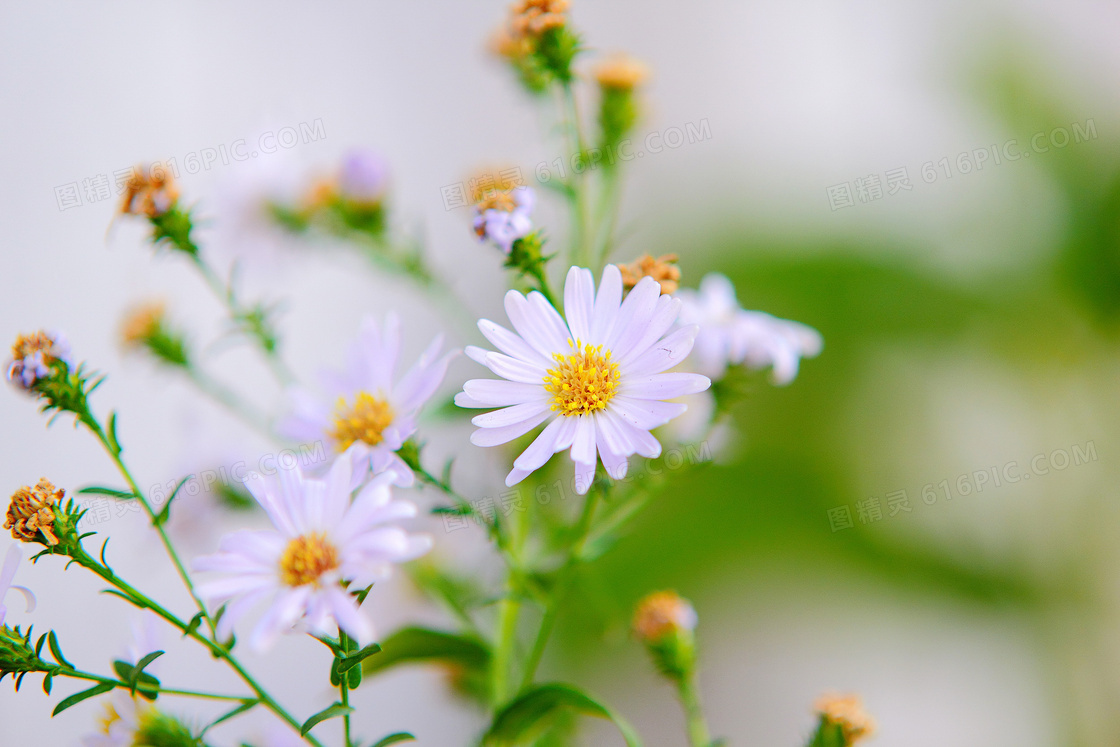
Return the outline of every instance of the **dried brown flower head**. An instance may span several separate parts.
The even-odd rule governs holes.
[[[616,54],[604,60],[595,68],[594,74],[601,87],[622,90],[631,90],[645,81],[649,73],[648,68],[642,63],[635,59],[624,54]]]
[[[171,174],[161,168],[145,168],[136,166],[125,186],[120,209],[120,213],[140,216],[157,217],[164,214],[175,204],[179,196],[178,188]]]
[[[668,254],[655,258],[647,253],[630,264],[619,264],[624,286],[628,289],[633,288],[643,277],[651,277],[660,283],[662,294],[673,294],[678,288],[681,275],[680,270],[676,265],[679,257],[675,254]]]
[[[567,22],[566,12],[569,6],[568,0],[518,0],[511,8],[509,26],[514,38],[525,37],[538,37],[553,28],[563,27]]]
[[[637,606],[632,626],[636,637],[647,643],[656,643],[671,633],[679,631],[692,631],[697,623],[697,615],[691,604],[673,591],[658,591],[650,594],[643,598]]]
[[[121,329],[121,339],[126,347],[135,347],[143,344],[148,339],[158,332],[164,322],[166,311],[166,305],[161,301],[148,301],[137,305],[128,311],[122,320]]]
[[[13,537],[24,542],[40,541],[38,536],[40,532],[48,545],[55,545],[59,541],[53,530],[55,518],[52,506],[59,504],[64,496],[64,490],[58,489],[46,478],[41,478],[34,488],[26,486],[22,487],[12,496],[4,526],[5,529],[10,529]]]
[[[50,366],[67,355],[68,346],[59,339],[43,331],[38,331],[29,335],[19,335],[12,347],[12,361],[7,370],[7,378],[25,388],[31,388],[36,380],[49,374]]]
[[[847,745],[853,745],[859,740],[872,736],[876,727],[874,719],[867,714],[863,707],[861,699],[856,695],[846,695],[826,694],[818,699],[814,705],[814,710],[829,723],[840,726]]]

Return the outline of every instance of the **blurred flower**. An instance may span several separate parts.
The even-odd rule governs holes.
[[[38,379],[47,377],[51,371],[51,365],[58,360],[69,364],[70,348],[68,341],[62,333],[38,331],[30,335],[19,335],[12,349],[13,360],[9,365],[7,371],[7,379],[16,383],[26,389],[31,389]]]
[[[22,593],[25,599],[27,613],[35,610],[36,599],[33,593],[25,587],[11,584],[22,558],[22,553],[17,545],[11,545],[7,551],[0,574],[0,625],[4,625],[7,609],[4,600],[8,591],[13,589]]]
[[[146,655],[163,649],[160,633],[160,619],[153,611],[145,609],[134,615],[130,621],[130,634],[123,660],[135,665]],[[158,669],[159,661],[155,660],[145,668],[146,672],[155,674]]]
[[[146,301],[130,309],[122,319],[121,328],[121,337],[123,344],[127,347],[134,347],[143,346],[147,339],[156,334],[163,324],[166,313],[166,304],[161,301]]]
[[[538,291],[525,296],[511,289],[505,296],[505,307],[516,333],[487,320],[479,321],[479,329],[501,353],[469,346],[466,354],[502,378],[468,380],[454,401],[463,408],[501,408],[472,419],[479,428],[470,439],[477,446],[495,446],[516,439],[548,420],[552,421],[517,459],[505,482],[511,487],[546,463],[553,453],[569,449],[576,468],[576,491],[586,493],[594,476],[598,456],[609,474],[618,480],[626,474],[629,456],[636,453],[651,458],[659,456],[662,447],[649,431],[684,413],[686,405],[664,401],[707,389],[711,382],[704,376],[687,373],[663,373],[687,358],[696,333],[695,326],[672,330],[681,302],[660,293],[657,282],[643,278],[623,302],[621,273],[616,265],[606,266],[597,296],[591,271],[572,266],[565,284],[566,321]]]
[[[508,255],[515,241],[527,235],[532,229],[531,214],[535,201],[535,193],[528,187],[520,186],[509,190],[496,190],[481,198],[474,206],[473,228],[480,241],[490,241]]]
[[[580,49],[580,39],[568,27],[567,11],[569,3],[565,0],[520,0],[512,5],[506,22],[492,38],[490,46],[493,51],[509,61],[531,92],[542,93],[554,79],[566,84],[572,80],[571,62]]]
[[[548,30],[564,26],[567,21],[566,13],[569,6],[568,0],[519,0],[511,6],[510,17],[510,27],[515,36],[524,37],[540,36]]]
[[[54,506],[60,505],[65,491],[57,488],[46,478],[42,478],[34,487],[25,486],[16,491],[11,498],[3,528],[10,529],[13,537],[24,542],[38,542],[48,545],[56,545],[60,541],[54,532],[55,519]]]
[[[874,734],[876,726],[875,721],[865,712],[861,699],[856,695],[841,696],[834,694],[827,694],[818,699],[814,705],[815,712],[821,717],[822,725],[835,725],[841,728],[846,747]]]
[[[629,91],[636,87],[645,81],[649,73],[648,68],[641,62],[627,55],[619,53],[605,59],[598,64],[594,70],[595,77],[600,86],[604,88]]]
[[[230,603],[216,630],[221,639],[229,636],[235,623],[253,606],[267,600],[269,608],[251,633],[250,644],[257,650],[268,649],[282,633],[292,632],[296,624],[320,635],[334,635],[336,626],[364,646],[373,640],[373,628],[343,583],[360,590],[387,576],[393,564],[417,558],[431,548],[430,537],[410,534],[387,523],[416,515],[413,503],[392,500],[390,489],[391,472],[376,477],[351,501],[351,466],[348,457],[336,459],[324,481],[308,478],[297,468],[279,470],[279,476],[267,480],[254,472],[245,484],[274,524],[273,530],[235,532],[222,539],[218,553],[196,559],[193,566],[197,571],[223,573],[223,578],[199,584],[198,593],[214,604]]]
[[[371,316],[364,318],[357,343],[350,349],[348,367],[341,373],[331,372],[323,375],[324,388],[335,403],[333,407],[302,387],[292,387],[288,393],[289,414],[277,424],[277,433],[301,443],[313,443],[325,437],[338,454],[347,453],[353,461],[353,487],[357,487],[369,475],[391,470],[395,472],[396,484],[407,487],[413,483],[413,473],[397,452],[417,430],[419,411],[442,382],[450,360],[459,352],[454,350],[441,356],[442,336],[437,336],[412,367],[397,379],[396,366],[400,351],[400,324],[396,314],[388,314],[382,330]]]
[[[353,149],[344,156],[338,179],[338,189],[342,199],[361,204],[376,204],[381,202],[387,187],[388,179],[388,168],[384,159],[374,151],[363,149]]]
[[[162,712],[150,704],[122,690],[115,690],[109,696],[99,732],[85,736],[81,743],[82,747],[198,747],[201,743],[187,726],[176,718]]]
[[[633,629],[639,640],[648,643],[658,642],[668,635],[680,631],[693,631],[697,625],[698,617],[692,605],[673,591],[658,591],[650,594],[643,598],[637,606],[633,622]]]
[[[628,264],[619,264],[624,288],[628,290],[632,288],[644,277],[651,277],[660,284],[662,294],[672,294],[677,291],[681,274],[677,264],[679,257],[675,254],[668,254],[655,258],[647,254]]]
[[[179,190],[171,174],[161,167],[145,167],[141,165],[134,168],[131,176],[126,183],[120,208],[121,214],[152,217],[162,216],[174,206],[179,196]]]
[[[729,365],[743,364],[753,369],[772,367],[772,380],[779,385],[788,384],[796,377],[801,357],[815,357],[822,350],[822,339],[817,331],[803,324],[777,318],[763,312],[743,310],[738,304],[732,282],[722,274],[710,273],[703,278],[698,291],[686,289],[676,294],[683,304],[680,316],[681,323],[698,325],[699,329],[692,355],[698,369],[715,380],[722,379]]]

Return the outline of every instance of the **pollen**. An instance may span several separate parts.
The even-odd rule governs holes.
[[[364,391],[357,393],[351,406],[344,397],[340,397],[336,406],[333,428],[329,433],[336,442],[338,451],[343,452],[358,440],[373,447],[382,442],[384,430],[393,422],[394,413],[389,403],[384,399]]]
[[[293,587],[317,583],[323,574],[338,568],[340,564],[337,549],[329,542],[324,533],[309,533],[291,540],[281,556],[280,561],[281,578],[286,585]]]
[[[548,371],[544,379],[545,389],[553,395],[551,409],[565,416],[588,414],[605,408],[614,396],[620,377],[618,364],[612,361],[610,350],[603,351],[603,346],[585,345],[579,340],[569,341],[572,351],[570,355],[552,354],[556,365]]]

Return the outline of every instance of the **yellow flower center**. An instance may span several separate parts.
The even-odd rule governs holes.
[[[611,350],[603,351],[602,346],[585,345],[579,340],[569,343],[573,352],[566,356],[556,353],[552,354],[557,366],[548,370],[544,381],[546,390],[554,396],[551,409],[567,416],[586,414],[605,408],[614,395],[620,375],[618,364],[611,361]]]
[[[340,397],[336,406],[334,422],[330,435],[337,443],[338,452],[343,452],[358,440],[374,447],[383,440],[383,432],[393,421],[394,413],[390,405],[386,400],[362,391],[356,395],[352,406],[348,405],[345,397]]]
[[[281,578],[286,585],[296,587],[317,582],[324,573],[339,567],[338,551],[327,539],[325,533],[310,533],[291,540],[280,558]]]

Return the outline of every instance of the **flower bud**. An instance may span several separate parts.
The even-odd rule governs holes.
[[[568,27],[567,9],[569,4],[567,0],[520,0],[512,6],[506,23],[492,39],[491,48],[499,55],[509,60],[529,90],[536,93],[543,92],[553,79],[568,84],[572,79],[571,62],[580,49],[580,40]]]
[[[633,128],[639,118],[639,107],[634,90],[644,81],[648,74],[647,68],[642,63],[623,55],[617,55],[602,62],[594,71],[599,84],[601,97],[599,117],[601,149],[616,148]],[[614,158],[605,162],[608,168],[614,164]]]
[[[126,184],[120,208],[122,214],[155,218],[166,214],[175,207],[180,193],[172,176],[163,168],[136,166]]]
[[[24,542],[38,542],[52,547],[60,542],[55,532],[56,514],[55,508],[61,505],[65,490],[57,489],[47,478],[41,478],[34,488],[25,486],[16,491],[12,496],[3,528],[10,529],[13,537]]]
[[[188,366],[189,360],[185,342],[180,334],[167,325],[165,304],[159,301],[148,301],[133,307],[124,317],[121,327],[121,338],[125,349],[147,349],[159,359],[173,366]]]
[[[58,363],[68,363],[70,349],[65,337],[58,333],[48,333],[41,330],[29,335],[19,335],[12,348],[13,359],[6,370],[8,380],[30,391],[39,380],[49,377]]]
[[[698,621],[696,613],[691,604],[673,591],[659,591],[651,594],[642,599],[636,610],[632,626],[635,636],[646,645],[658,668],[665,676],[678,681],[690,676],[695,666],[696,651],[694,631]]]
[[[17,678],[17,688],[24,675],[30,672],[48,672],[56,667],[39,658],[35,652],[35,648],[30,641],[30,628],[26,634],[21,633],[20,628],[3,625],[0,629],[0,681],[7,675],[12,675]]]
[[[643,277],[651,277],[661,285],[661,294],[672,294],[678,289],[681,273],[676,264],[679,256],[675,254],[668,254],[655,258],[647,253],[630,264],[618,264],[624,287],[628,290],[633,288]]]
[[[828,694],[819,698],[814,705],[814,710],[819,716],[818,737],[813,743],[833,744],[835,739],[829,741],[828,734],[838,735],[842,741],[840,747],[850,747],[859,741],[874,734],[876,726],[874,720],[865,712],[861,699],[856,695],[842,695]]]

